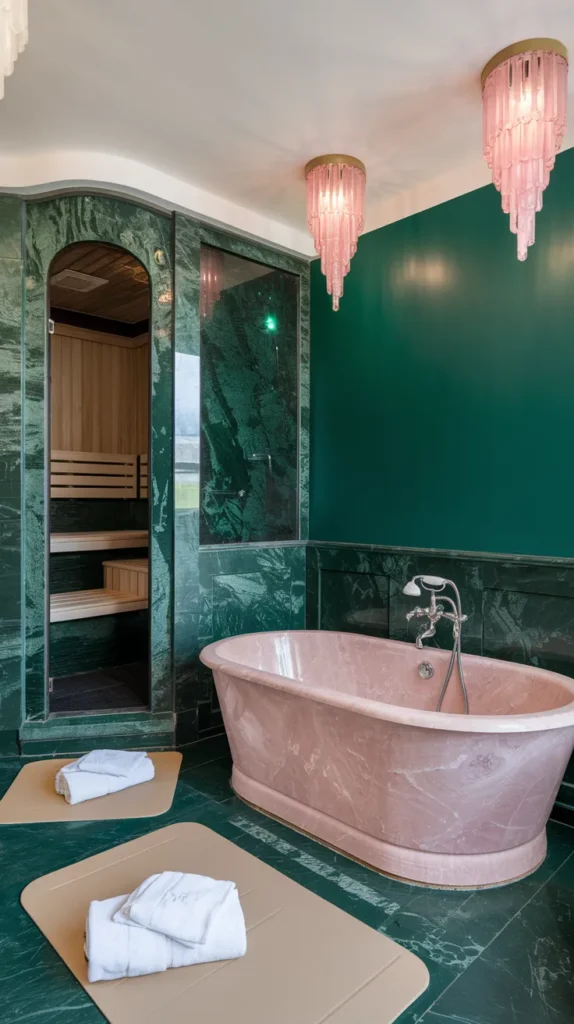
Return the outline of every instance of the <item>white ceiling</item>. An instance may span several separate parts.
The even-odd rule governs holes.
[[[574,0],[270,0],[60,0],[30,0],[30,42],[6,85],[6,97],[0,104],[0,187],[15,187],[71,178],[115,181],[156,194],[304,252],[311,252],[305,228],[305,195],[302,169],[307,159],[326,151],[350,152],[365,161],[368,175],[367,230],[488,182],[488,173],[481,156],[480,70],[489,58],[501,47],[528,36],[556,36],[574,53]]]

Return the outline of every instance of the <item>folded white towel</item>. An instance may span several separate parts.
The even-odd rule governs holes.
[[[238,899],[235,883],[228,881],[218,881],[202,875],[170,871],[148,877],[130,896],[115,916],[115,922],[127,922],[159,932],[185,945],[193,946],[206,943],[218,915],[228,915],[231,907]]]
[[[100,774],[83,770],[78,766],[77,760],[63,767],[56,776],[55,783],[56,792],[64,796],[68,803],[75,804],[98,797],[108,795],[150,780],[154,777],[154,765],[151,759],[146,755],[136,768],[126,777]]]
[[[145,751],[131,751],[102,749],[92,751],[78,759],[77,764],[78,770],[100,774],[122,777],[127,777],[140,766],[147,755]]]
[[[173,940],[158,932],[126,923],[117,923],[114,919],[118,911],[128,898],[124,895],[101,901],[93,901],[90,905],[86,923],[86,954],[88,961],[88,979],[92,982],[132,977],[164,971],[173,968],[236,958],[244,955],[246,948],[246,935],[243,915],[236,889],[235,898],[229,902],[225,914],[218,914],[214,918],[205,943],[191,947]]]

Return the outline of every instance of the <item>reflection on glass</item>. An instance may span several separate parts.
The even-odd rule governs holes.
[[[176,352],[175,360],[175,508],[199,508],[199,469],[200,449],[199,428],[200,406],[200,357]]]
[[[200,312],[201,320],[211,319],[214,307],[219,298],[221,293],[223,274],[223,260],[224,254],[219,250],[217,250],[203,245],[200,252]]]
[[[201,251],[201,504],[200,539],[203,544],[295,539],[297,524],[297,385],[298,277],[206,246]]]

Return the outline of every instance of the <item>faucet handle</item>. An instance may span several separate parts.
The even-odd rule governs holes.
[[[465,613],[460,616],[452,612],[443,612],[442,618],[443,617],[454,623],[460,623],[464,622],[468,620],[468,617]]]
[[[406,614],[406,620],[409,621],[414,617],[419,617],[427,615],[427,610],[423,609],[419,606],[417,606]]]

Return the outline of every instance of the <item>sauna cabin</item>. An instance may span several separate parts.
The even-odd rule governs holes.
[[[79,243],[60,252],[53,261],[49,277],[50,324],[49,347],[50,408],[49,419],[49,707],[51,715],[145,709],[149,706],[148,540],[148,464],[150,421],[149,279],[146,270],[128,251],[99,243]]]

